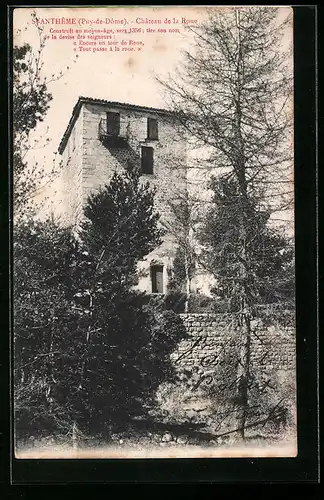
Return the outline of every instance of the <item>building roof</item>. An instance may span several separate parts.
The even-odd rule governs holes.
[[[63,135],[58,148],[58,152],[62,154],[64,150],[72,129],[81,109],[83,104],[88,104],[86,103],[95,104],[116,107],[124,109],[136,111],[145,112],[149,111],[167,116],[172,116],[173,113],[165,109],[143,106],[132,104],[93,98],[86,97],[80,96],[78,100],[73,109],[72,114],[66,129]]]

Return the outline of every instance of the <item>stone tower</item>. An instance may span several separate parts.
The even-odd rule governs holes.
[[[160,215],[162,225],[170,225],[172,214],[170,203],[178,198],[186,189],[186,145],[177,134],[174,115],[166,110],[84,97],[80,97],[74,107],[70,120],[62,138],[58,150],[62,157],[63,168],[62,172],[64,204],[64,222],[78,227],[83,215],[83,208],[87,201],[87,197],[108,182],[115,171],[120,171],[131,164],[139,168],[143,178],[157,188],[155,203]],[[176,248],[176,236],[170,230],[163,239],[162,245],[149,254],[139,265],[140,273],[139,289],[152,293],[166,293],[168,285],[168,271],[171,267]]]

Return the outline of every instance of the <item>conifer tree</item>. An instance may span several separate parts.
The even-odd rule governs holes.
[[[257,305],[261,302],[291,300],[293,292],[292,261],[293,253],[285,236],[269,225],[282,216],[283,211],[292,206],[292,69],[290,47],[286,46],[285,36],[290,33],[291,18],[286,9],[269,7],[251,6],[253,7],[212,8],[205,23],[190,30],[194,38],[194,47],[185,53],[184,62],[170,81],[161,81],[172,110],[175,114],[185,137],[189,138],[193,148],[203,148],[207,154],[197,156],[188,168],[203,168],[217,179],[211,182],[213,207],[206,211],[206,218],[200,233],[201,241],[206,247],[204,263],[218,281],[218,292],[228,299],[237,330],[237,344],[240,348],[237,366],[238,372],[236,388],[237,425],[238,433],[244,439],[249,413],[249,390],[251,367],[251,352],[252,322],[257,313]]]

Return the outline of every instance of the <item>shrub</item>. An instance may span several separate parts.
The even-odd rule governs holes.
[[[183,313],[185,309],[186,294],[181,291],[171,290],[165,295],[164,300],[164,307],[168,310],[172,310],[177,313]]]

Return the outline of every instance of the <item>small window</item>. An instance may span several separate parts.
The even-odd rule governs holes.
[[[152,289],[152,293],[164,293],[163,290],[163,266],[161,265],[153,265],[155,266],[151,266],[151,275]]]
[[[147,147],[143,146],[141,149],[141,172],[145,174],[153,174],[153,148],[151,147]]]
[[[107,112],[107,134],[109,135],[118,136],[120,132],[120,115],[119,113],[111,112]]]
[[[153,140],[157,140],[158,138],[158,123],[157,119],[149,118],[148,117],[147,124],[147,138]]]

